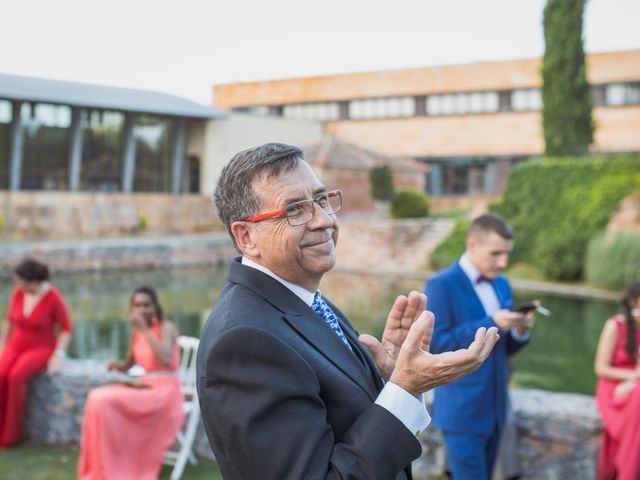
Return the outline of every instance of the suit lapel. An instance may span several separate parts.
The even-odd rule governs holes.
[[[383,388],[384,382],[377,367],[368,350],[358,341],[358,334],[348,321],[347,322],[346,317],[339,309],[329,302],[331,307],[336,314],[344,334],[346,335],[354,349],[354,353],[360,358],[368,373],[374,379],[376,387],[376,394]]]
[[[228,280],[233,283],[241,284],[253,291],[267,302],[283,313],[284,320],[315,349],[359,386],[374,400],[377,395],[377,379],[373,381],[370,374],[364,369],[361,363],[324,321],[307,305],[298,297],[281,283],[260,271],[243,265],[235,258],[230,268]],[[339,322],[357,348],[361,348],[350,328],[344,328],[344,322],[339,313]]]
[[[485,310],[470,280],[460,266],[458,262],[456,262],[455,269],[455,273],[457,277],[456,284],[459,285],[463,292],[463,298],[469,299],[467,303],[474,315],[478,317],[483,317],[486,315]]]

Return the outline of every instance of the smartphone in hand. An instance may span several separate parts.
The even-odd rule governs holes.
[[[546,308],[533,302],[527,302],[518,306],[515,311],[524,314],[526,314],[534,310],[541,314],[545,316],[550,316],[550,311]]]

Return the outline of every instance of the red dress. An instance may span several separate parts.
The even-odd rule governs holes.
[[[78,466],[78,480],[106,480],[119,479],[156,480],[160,472],[165,451],[172,445],[184,420],[183,401],[177,370],[179,359],[178,345],[174,343],[171,359],[167,367],[161,364],[141,331],[135,331],[131,350],[135,361],[148,372],[139,380],[149,388],[136,388],[121,384],[107,385],[93,389],[89,394],[85,408]],[[159,339],[161,324],[150,327],[151,334]]]
[[[614,390],[621,381],[603,378],[598,381],[596,393],[596,402],[601,415],[604,426],[598,469],[598,480],[640,480],[640,382],[636,382],[634,388],[626,395],[620,398],[614,398]],[[623,316],[617,316],[610,320],[615,322],[617,329],[617,337],[613,357],[612,366],[631,370],[636,368],[636,362],[631,360],[625,350],[625,344],[627,336],[627,326]],[[637,345],[640,345],[640,328],[636,328]]]
[[[10,301],[6,320],[12,323],[13,327],[5,344],[0,353],[0,448],[17,444],[22,439],[22,422],[29,381],[39,372],[45,368],[55,349],[57,340],[56,324],[65,332],[71,332],[72,328],[70,317],[61,294],[53,286],[47,291],[26,317],[23,310],[24,296],[23,288],[17,287],[14,291]]]

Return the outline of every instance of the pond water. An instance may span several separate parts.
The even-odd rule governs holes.
[[[226,269],[199,269],[155,270],[136,273],[120,272],[58,276],[53,279],[56,286],[65,295],[74,323],[74,333],[69,352],[70,358],[90,358],[104,360],[123,357],[126,352],[130,330],[125,320],[131,291],[141,285],[148,285],[157,289],[167,317],[176,324],[181,334],[197,336],[223,286],[226,273]],[[537,298],[553,313],[549,318],[539,316],[529,345],[515,357],[514,386],[591,394],[594,390],[593,360],[598,339],[604,321],[616,312],[618,306],[613,302],[565,298],[526,292],[516,292],[516,303]],[[389,308],[398,294],[405,294],[412,289],[423,290],[422,282],[414,280],[391,279],[375,276],[332,272],[326,275],[321,286],[322,291],[343,310],[358,330],[380,336]],[[0,287],[0,311],[5,312],[13,283],[3,278]]]

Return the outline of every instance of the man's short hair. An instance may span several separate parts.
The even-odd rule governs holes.
[[[497,214],[493,213],[486,213],[476,218],[469,227],[467,238],[480,233],[487,233],[494,232],[504,239],[509,240],[513,240],[514,236],[513,230],[511,226],[504,218]]]
[[[242,220],[258,213],[261,206],[261,200],[254,191],[251,184],[256,177],[264,171],[270,176],[277,176],[280,172],[294,169],[303,158],[303,153],[301,149],[295,146],[278,143],[269,143],[245,150],[236,154],[223,169],[214,192],[214,201],[218,216],[227,229],[236,247],[236,243],[231,231],[231,224],[236,221]]]

